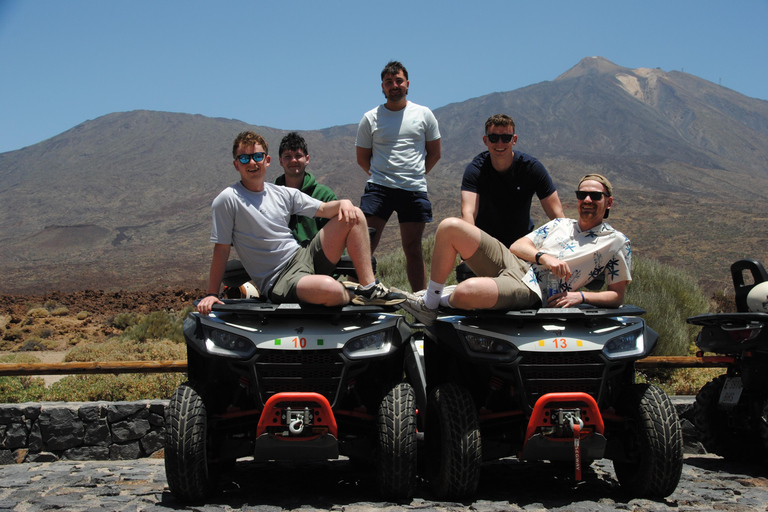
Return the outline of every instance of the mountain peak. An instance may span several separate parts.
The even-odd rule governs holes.
[[[614,75],[619,72],[625,72],[630,70],[615,64],[603,57],[597,56],[584,58],[576,65],[556,78],[556,80],[574,78],[587,75],[606,75],[604,74]]]

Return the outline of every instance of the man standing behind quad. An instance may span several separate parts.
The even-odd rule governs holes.
[[[214,304],[222,304],[218,297],[231,246],[234,246],[245,269],[260,292],[274,302],[300,302],[335,306],[347,304],[350,300],[349,291],[338,281],[330,277],[346,247],[356,269],[360,283],[354,291],[354,303],[362,305],[392,305],[402,302],[404,296],[391,292],[375,279],[371,264],[368,228],[362,212],[346,199],[322,202],[290,187],[281,187],[264,181],[270,161],[267,142],[258,134],[248,131],[239,134],[233,144],[234,166],[242,179],[220,193],[212,202],[212,228],[211,241],[215,243],[210,271],[208,295],[198,302],[197,311],[209,315]],[[288,226],[291,214],[331,219],[305,247],[299,245]]]
[[[564,218],[564,212],[556,189],[545,167],[536,159],[524,153],[512,151],[517,139],[514,120],[506,114],[497,114],[486,120],[483,141],[488,150],[479,154],[466,166],[461,187],[461,219],[475,225],[508,247],[514,242],[533,230],[534,224],[530,216],[532,197],[535,192],[549,220]]]
[[[365,114],[359,124],[356,142],[357,162],[370,176],[361,200],[361,207],[369,226],[376,229],[372,249],[377,247],[384,228],[393,211],[397,211],[400,227],[401,239],[406,261],[408,279],[413,291],[423,289],[426,284],[426,270],[422,254],[422,238],[426,222],[432,222],[432,209],[427,193],[426,175],[441,157],[441,143],[437,120],[429,109],[407,100],[409,84],[407,69],[399,62],[390,60],[381,73],[382,91],[386,98],[386,103],[375,108]]]
[[[275,185],[286,186],[297,189],[310,196],[323,202],[333,201],[337,199],[335,193],[327,186],[317,183],[313,175],[306,170],[309,160],[308,148],[305,139],[296,132],[290,132],[282,140],[279,147],[279,162],[285,173],[275,180]],[[315,218],[296,215],[292,215],[289,223],[289,227],[297,241],[301,244],[312,239],[323,226],[327,223],[329,219]]]

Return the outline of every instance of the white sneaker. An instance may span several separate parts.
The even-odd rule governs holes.
[[[406,293],[406,300],[400,304],[401,308],[410,313],[420,322],[427,326],[432,326],[437,318],[438,313],[436,309],[431,309],[426,306],[423,299],[423,296],[417,296],[414,294]]]

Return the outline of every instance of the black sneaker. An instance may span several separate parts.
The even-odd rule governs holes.
[[[355,296],[352,300],[352,303],[358,305],[385,305],[387,306],[400,304],[406,300],[405,295],[391,291],[376,279],[376,284],[366,290],[360,285],[354,290]]]

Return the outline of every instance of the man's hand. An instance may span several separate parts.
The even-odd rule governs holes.
[[[583,303],[582,294],[579,292],[559,292],[561,293],[554,294],[547,300],[547,307],[554,308],[562,308],[573,307]]]
[[[346,199],[341,199],[343,200],[339,200],[339,211],[337,217],[339,221],[343,221],[350,225],[357,225],[360,221],[360,210],[353,205],[351,201]]]
[[[223,302],[213,295],[210,295],[205,297],[199,301],[197,306],[197,310],[200,314],[207,315],[211,313],[214,304],[224,304]]]
[[[547,254],[545,254],[540,257],[539,261],[557,277],[562,280],[568,280],[571,276],[571,271],[569,265],[565,262]]]

